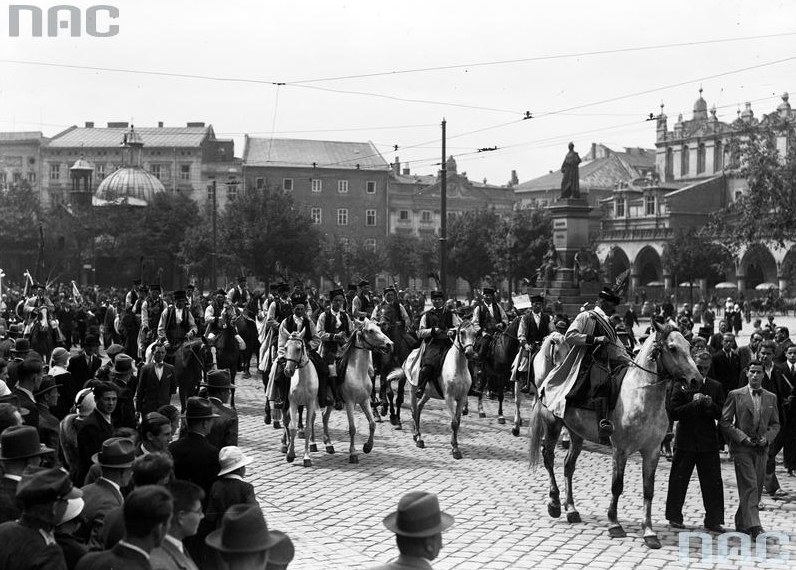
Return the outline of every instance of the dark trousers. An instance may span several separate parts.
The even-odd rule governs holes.
[[[724,500],[719,451],[699,452],[682,450],[676,448],[674,452],[670,474],[666,504],[666,519],[675,522],[683,523],[683,516],[682,511],[689,483],[695,466],[697,471],[705,511],[704,526],[716,526],[724,524]]]
[[[776,473],[776,456],[783,448],[785,443],[786,435],[783,429],[780,430],[772,443],[768,448],[768,457],[766,462],[765,475],[765,481],[764,485],[766,492],[772,495],[781,488]]]
[[[784,465],[787,470],[796,470],[796,413],[791,411],[786,424],[780,433],[784,432]],[[791,404],[796,411],[796,402]]]

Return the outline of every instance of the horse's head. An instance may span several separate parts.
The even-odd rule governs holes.
[[[477,332],[473,323],[469,318],[461,321],[460,325],[457,327],[454,345],[464,352],[465,356],[469,359],[474,355],[474,349],[473,347],[477,337]]]
[[[657,360],[669,376],[675,379],[684,379],[689,381],[701,376],[690,353],[690,345],[676,326],[669,323],[662,325],[653,321],[655,332],[647,342],[638,356],[643,359],[645,353],[650,360]]]
[[[386,335],[378,323],[367,318],[365,318],[362,324],[357,326],[356,333],[365,348],[384,354],[386,354],[392,350],[393,343]]]
[[[285,373],[287,377],[291,377],[297,368],[304,366],[308,357],[306,351],[304,340],[304,328],[303,330],[290,333],[285,345],[285,358],[286,362],[285,369]]]

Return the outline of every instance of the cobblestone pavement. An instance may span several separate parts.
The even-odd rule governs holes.
[[[408,409],[404,409],[404,431],[397,431],[386,421],[377,426],[374,450],[366,455],[360,452],[368,426],[361,413],[356,420],[360,464],[348,464],[348,430],[344,412],[333,412],[329,426],[336,453],[332,455],[320,451],[312,454],[313,467],[303,468],[297,440],[297,460],[289,465],[279,450],[279,432],[262,421],[263,391],[258,379],[240,380],[237,400],[241,426],[241,446],[255,458],[247,477],[254,485],[270,527],[288,532],[296,544],[296,557],[290,569],[343,568],[367,568],[396,556],[394,537],[381,523],[405,492],[418,488],[438,493],[442,508],[455,517],[455,525],[443,535],[444,546],[433,567],[440,569],[607,568],[772,568],[792,567],[793,562],[771,564],[776,557],[796,558],[793,544],[782,549],[770,542],[769,562],[730,558],[728,563],[700,564],[695,542],[688,561],[678,555],[678,531],[669,528],[663,515],[670,462],[660,459],[652,519],[664,547],[658,551],[645,548],[640,533],[642,510],[640,461],[637,455],[628,462],[625,478],[625,492],[620,502],[620,516],[629,537],[611,540],[607,535],[606,514],[610,499],[611,458],[605,451],[587,443],[575,474],[575,498],[584,523],[568,524],[565,518],[550,519],[545,506],[548,485],[546,471],[529,472],[527,464],[527,436],[512,437],[509,424],[497,425],[496,402],[486,402],[487,419],[471,415],[463,418],[459,440],[464,459],[457,461],[450,454],[449,420],[440,400],[430,402],[423,414],[426,449],[417,449],[412,441]],[[787,501],[766,500],[768,507],[761,515],[766,530],[793,533],[796,528],[796,480],[782,472],[781,482],[790,495]],[[703,512],[697,479],[694,474],[684,510],[686,527],[697,532],[701,528]],[[732,462],[725,457],[722,461],[727,523],[732,523],[737,497]],[[558,451],[559,485],[563,483],[563,451]],[[316,438],[322,443],[319,420]]]

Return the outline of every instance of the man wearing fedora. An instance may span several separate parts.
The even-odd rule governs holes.
[[[34,395],[36,399],[36,404],[39,415],[39,421],[38,430],[41,442],[48,447],[58,449],[60,442],[60,420],[51,412],[57,405],[60,397],[57,384],[52,376],[47,375],[42,380],[37,391]]]
[[[140,371],[137,392],[135,397],[137,410],[143,417],[165,405],[170,404],[172,395],[176,394],[177,388],[176,376],[173,366],[165,362],[166,348],[162,343],[156,343],[152,351],[153,361],[143,366]]]
[[[152,284],[149,288],[149,294],[143,303],[141,309],[141,326],[138,339],[138,347],[142,357],[145,350],[149,343],[157,338],[157,332],[163,312],[167,309],[167,305],[161,296],[161,287],[157,284]]]
[[[186,417],[187,431],[184,436],[169,445],[169,450],[174,460],[176,478],[193,482],[200,486],[207,496],[213,483],[219,472],[218,449],[208,441],[207,436],[212,425],[212,420],[220,416],[213,412],[212,404],[206,398],[196,397],[190,397],[187,401],[185,419]]]
[[[138,380],[134,374],[133,359],[125,354],[119,354],[115,360],[113,369],[111,369],[109,378],[112,383],[116,385],[119,389],[117,393],[117,405],[112,416],[112,419],[115,427],[122,427],[137,428],[136,410],[134,401],[138,385]]]
[[[42,363],[40,357],[37,358],[30,354],[18,367],[18,381],[16,385],[12,390],[12,394],[16,395],[19,398],[20,406],[28,410],[29,413],[23,418],[26,425],[30,425],[37,428],[39,423],[39,414],[35,399],[35,393],[38,389],[42,376]]]
[[[400,500],[396,511],[384,518],[383,525],[395,534],[400,557],[391,562],[375,567],[371,570],[391,570],[432,569],[430,562],[437,557],[442,547],[442,533],[454,523],[453,517],[441,511],[437,496],[431,493],[420,491],[413,491],[404,495]]]
[[[196,536],[200,523],[203,519],[202,504],[204,493],[200,487],[187,481],[176,480],[166,485],[173,498],[173,511],[170,525],[164,540],[161,545],[152,550],[150,560],[153,570],[198,570],[196,563],[191,557],[183,543],[184,539]]]
[[[116,437],[112,437],[104,442],[99,452],[92,457],[93,461],[99,465],[102,473],[101,477],[94,482],[82,488],[85,504],[82,516],[85,521],[81,533],[83,537],[90,538],[91,545],[101,545],[102,526],[106,515],[111,511],[124,503],[124,497],[122,491],[130,482],[133,462],[135,458],[135,444],[131,439]]]
[[[19,517],[21,511],[16,500],[18,486],[27,467],[39,467],[43,455],[54,452],[54,450],[41,445],[37,430],[30,426],[13,426],[5,429],[0,436],[0,462],[3,474],[0,480],[0,523],[13,520]]]
[[[284,372],[286,362],[285,357],[286,344],[292,332],[302,332],[308,355],[317,371],[319,385],[326,380],[320,377],[329,375],[325,364],[316,351],[320,344],[320,340],[314,323],[306,314],[306,296],[302,294],[294,294],[291,298],[293,309],[293,315],[283,320],[279,328],[279,334],[277,350],[278,359],[275,380],[275,385],[278,391],[278,399],[276,407],[280,408],[280,402],[286,406],[289,385],[289,381]]]
[[[241,504],[230,507],[224,515],[219,528],[208,535],[205,540],[206,544],[215,550],[226,565],[229,570],[241,570],[264,569],[269,561],[269,553],[288,537],[283,532],[269,528],[258,505]]]
[[[71,373],[74,384],[79,387],[83,387],[87,381],[94,377],[96,373],[102,364],[102,360],[98,354],[99,340],[95,335],[90,334],[85,337],[82,353],[75,355],[70,358],[66,369]]]
[[[113,428],[112,415],[116,407],[118,395],[118,387],[110,382],[103,382],[94,387],[92,391],[94,397],[95,409],[86,417],[77,433],[78,465],[76,472],[75,480],[78,484],[82,484],[93,462],[91,457],[100,450],[104,441],[113,436]]]
[[[79,498],[81,494],[80,490],[73,487],[67,473],[57,468],[26,472],[19,483],[16,497],[22,508],[20,519],[0,524],[0,568],[7,570],[31,570],[35,569],[66,570],[67,566],[63,551],[56,541],[54,535],[55,526],[63,519],[71,500]]]
[[[150,555],[153,549],[161,545],[168,531],[173,510],[173,501],[169,491],[158,485],[148,485],[134,489],[127,498],[123,511],[125,530],[124,538],[109,550],[88,553],[78,564],[76,570],[151,570]]]
[[[228,370],[214,370],[207,373],[207,382],[199,385],[207,389],[207,396],[213,411],[218,417],[213,419],[207,439],[210,444],[220,449],[227,446],[238,446],[238,429],[239,423],[237,411],[227,405],[230,399],[231,393],[235,388],[231,383],[230,375]]]

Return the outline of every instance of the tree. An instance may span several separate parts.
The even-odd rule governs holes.
[[[788,241],[796,240],[796,148],[793,125],[775,115],[766,118],[766,124],[753,126],[740,133],[733,143],[733,155],[740,157],[740,165],[737,174],[748,182],[748,191],[724,209],[713,215],[710,222],[710,228],[713,234],[735,249],[742,245],[763,241],[773,241],[781,247]],[[787,151],[783,154],[777,145],[786,141]]]
[[[397,276],[399,283],[403,286],[408,283],[410,278],[419,274],[418,265],[418,253],[421,246],[421,241],[419,237],[413,234],[391,234],[387,239],[384,248],[384,262],[387,272],[394,277]]]
[[[496,277],[501,278],[507,278],[511,283],[516,278],[522,276],[529,277],[534,274],[541,264],[544,255],[552,238],[552,231],[549,216],[545,210],[527,209],[513,211],[509,217],[500,219],[494,231],[494,237],[489,244],[489,249],[494,265]]]
[[[694,228],[677,232],[671,241],[664,245],[662,260],[663,265],[673,274],[675,285],[688,280],[691,289],[695,280],[700,279],[719,280],[720,274],[725,272],[731,267],[733,260],[731,251],[724,246],[701,234]]]
[[[499,217],[492,209],[486,209],[466,212],[462,215],[454,218],[450,221],[448,228],[448,270],[452,276],[460,277],[469,283],[471,290],[477,287],[483,277],[491,274],[494,269],[493,259],[490,253],[490,243],[493,238],[495,229],[498,225]]]

